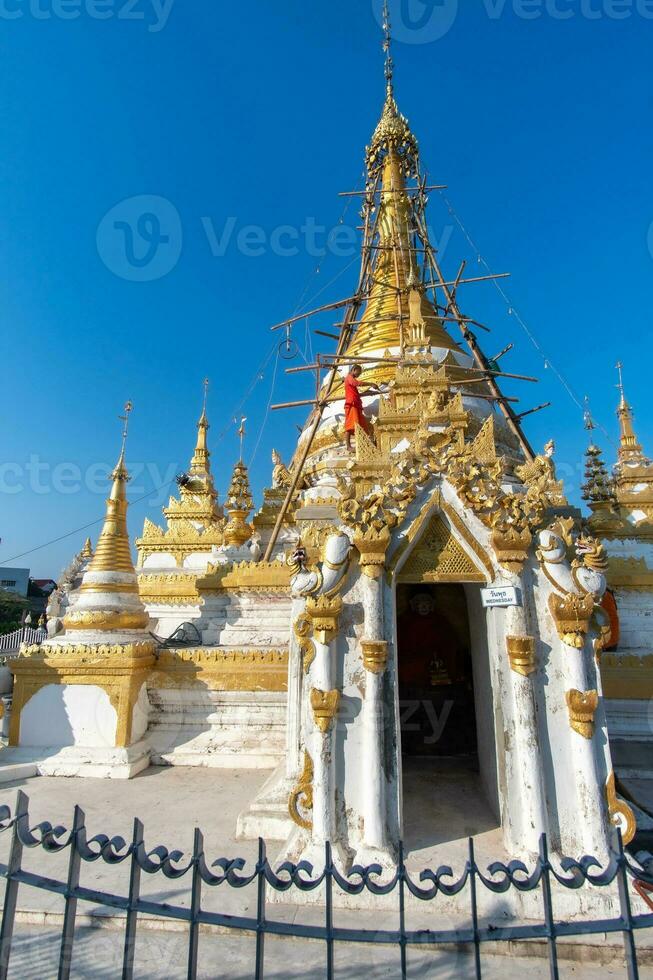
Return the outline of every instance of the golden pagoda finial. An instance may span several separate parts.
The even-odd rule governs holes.
[[[126,518],[127,506],[126,484],[130,478],[125,463],[125,456],[129,419],[133,406],[132,401],[126,401],[124,414],[118,417],[123,422],[121,451],[112,475],[112,485],[109,498],[106,502],[106,513],[104,523],[97,544],[95,552],[89,566],[89,571],[120,571],[133,572],[134,568],[131,553]]]
[[[638,441],[634,430],[632,409],[626,399],[623,378],[623,365],[620,360],[616,366],[619,377],[618,389],[620,393],[620,400],[617,412],[620,424],[620,439],[619,458],[620,462],[639,461],[642,457],[642,448]]]
[[[416,174],[418,165],[418,143],[410,128],[407,119],[399,112],[394,96],[394,63],[391,51],[392,38],[388,2],[385,0],[383,10],[383,22],[385,62],[386,95],[381,118],[374,133],[371,143],[366,152],[366,160],[368,171],[371,175],[377,172],[389,151],[393,149],[397,152],[402,173],[406,176]]]
[[[252,534],[252,528],[247,522],[247,517],[252,509],[253,503],[250,487],[247,468],[242,459],[242,439],[244,435],[244,425],[245,419],[242,419],[239,431],[241,438],[241,459],[236,463],[226,498],[226,508],[229,520],[224,529],[224,540],[227,545],[241,546],[248,541]]]
[[[87,537],[81,552],[81,558],[93,558],[93,551],[91,539],[90,537]]]
[[[384,33],[383,50],[385,54],[385,73],[387,94],[392,96],[393,92],[393,82],[394,62],[392,57],[391,48],[392,41],[391,28],[388,0],[384,0],[383,15],[383,29]]]
[[[207,433],[210,426],[207,417],[207,402],[209,383],[209,379],[205,378],[203,382],[204,393],[203,394],[203,405],[201,414],[197,424],[197,439],[195,448],[190,467],[190,473],[193,475],[208,475],[210,471],[210,466],[209,461],[210,455],[207,445]]]

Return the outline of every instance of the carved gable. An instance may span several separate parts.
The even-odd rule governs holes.
[[[486,579],[453,535],[440,516],[436,513],[430,520],[426,528],[399,574],[399,582],[404,583],[471,582],[485,583]]]

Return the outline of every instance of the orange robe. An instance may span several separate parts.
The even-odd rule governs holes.
[[[369,424],[365,416],[361,397],[359,393],[359,388],[360,382],[350,373],[345,380],[345,432],[349,432],[354,433],[357,425],[364,429],[366,432],[369,431]]]

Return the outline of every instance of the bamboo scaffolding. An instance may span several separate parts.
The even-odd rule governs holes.
[[[264,560],[269,562],[280,530],[298,486],[309,452],[323,416],[323,407],[318,409],[299,459],[294,466],[292,478],[265,551]],[[342,353],[348,344],[352,329],[349,325],[351,321],[355,320],[360,306],[364,300],[363,292],[368,275],[371,258],[371,249],[364,248],[357,290],[345,315],[344,325],[338,345],[338,353]],[[368,206],[365,210],[365,229],[364,246],[369,245],[375,235],[381,209],[376,210],[373,226],[370,230],[370,210]],[[327,382],[326,398],[328,398],[336,377],[336,372],[332,371]],[[374,191],[378,187],[381,177],[380,172],[377,176]],[[343,303],[330,307],[335,308],[339,305],[347,305]]]
[[[488,360],[481,350],[474,336],[464,325],[465,321],[458,306],[456,298],[451,295],[448,286],[444,285],[444,279],[440,265],[428,239],[428,235],[421,215],[416,215],[419,222],[419,236],[425,247],[429,250],[428,261],[433,273],[443,283],[442,287],[446,298],[453,312],[459,319],[459,326],[476,362],[480,369],[491,373]],[[534,452],[522,430],[517,417],[504,397],[494,379],[491,376],[488,380],[488,385],[497,398],[498,403],[509,427],[518,440],[527,459],[531,462],[535,457]]]
[[[448,189],[448,185],[431,185],[424,188],[405,188],[402,190],[369,190],[357,191],[339,192],[338,196],[344,197],[359,196],[367,197],[375,195],[377,193],[387,194],[392,193],[400,193],[415,194],[424,191],[443,190]]]

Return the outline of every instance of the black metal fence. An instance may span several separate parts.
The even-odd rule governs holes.
[[[605,869],[592,857],[562,860],[559,871],[549,860],[546,836],[541,839],[539,857],[532,872],[521,862],[493,863],[484,874],[476,864],[473,839],[469,839],[468,860],[458,881],[449,867],[421,871],[418,884],[408,875],[401,850],[393,879],[382,883],[380,866],[354,867],[345,878],[334,865],[330,846],[326,845],[324,870],[315,878],[311,864],[282,864],[275,873],[267,860],[265,843],[260,839],[257,864],[248,873],[244,859],[220,859],[208,864],[201,831],[195,829],[193,855],[185,861],[183,852],[159,846],[148,852],[145,845],[143,824],[136,818],[131,842],[101,834],[88,839],[84,811],[76,806],[71,830],[44,822],[31,829],[27,795],[19,791],[14,815],[7,806],[0,807],[0,832],[12,831],[8,865],[0,864],[0,874],[7,880],[0,936],[0,980],[8,976],[19,887],[25,885],[59,895],[65,900],[58,973],[60,980],[70,977],[78,902],[87,902],[126,912],[121,977],[132,979],[138,919],[141,914],[188,923],[187,977],[191,980],[197,976],[199,931],[202,925],[223,927],[256,935],[256,948],[252,976],[264,977],[265,935],[324,941],[327,978],[334,976],[334,952],[337,943],[387,944],[397,946],[397,967],[403,979],[407,975],[408,949],[464,944],[471,951],[476,978],[482,978],[481,954],[484,944],[538,940],[547,943],[550,978],[559,978],[557,941],[565,937],[620,933],[623,937],[625,974],[631,980],[639,978],[635,931],[653,927],[653,914],[632,914],[629,888],[633,887],[644,897],[653,885],[653,877],[632,865],[623,848],[620,834],[615,830],[609,863]],[[334,927],[334,887],[354,897],[366,890],[379,897],[398,890],[398,928],[367,930]],[[567,922],[555,919],[552,892],[555,882],[567,889],[602,888],[617,883],[621,916],[614,918]],[[540,891],[544,910],[543,921],[503,926],[481,925],[477,897],[479,886],[494,894]],[[467,889],[469,897],[469,925],[452,929],[411,930],[407,927],[406,904],[407,893],[427,903],[441,896],[455,896]],[[323,887],[325,920],[322,926],[283,922],[268,918],[266,886],[278,892],[311,891]],[[202,888],[225,886],[237,888],[255,885],[257,892],[256,917],[227,915],[202,909]],[[110,865],[129,863],[129,889],[126,897],[80,886],[81,863],[101,860]],[[158,903],[141,898],[141,873],[177,880],[190,874],[190,907]],[[67,881],[59,881],[22,869],[23,850],[27,847],[54,853],[69,850]]]

